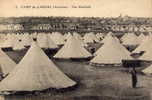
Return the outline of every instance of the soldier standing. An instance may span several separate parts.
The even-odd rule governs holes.
[[[137,82],[137,73],[134,67],[133,67],[131,71],[132,83],[132,87],[135,88],[136,88]]]

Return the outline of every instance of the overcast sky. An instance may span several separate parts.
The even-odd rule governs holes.
[[[135,16],[140,17],[152,17],[152,0],[0,0],[0,15],[1,17],[6,16],[4,17],[17,16],[66,16],[85,17],[116,17],[120,15],[120,13],[123,15]],[[35,9],[27,8],[19,8],[22,6],[26,6],[24,5],[41,6],[43,5],[48,6],[46,5],[52,6],[56,5],[57,6],[65,6],[69,8],[39,8]],[[73,5],[74,6],[89,6],[92,8],[74,8],[70,7]],[[18,6],[18,8],[15,7]]]

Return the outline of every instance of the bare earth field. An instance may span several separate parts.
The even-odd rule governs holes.
[[[114,66],[96,67],[90,66],[88,62],[78,62],[68,61],[54,60],[53,58],[54,63],[67,75],[78,83],[78,87],[73,90],[64,92],[54,93],[46,93],[41,95],[43,96],[39,97],[34,97],[37,99],[27,98],[30,100],[58,100],[57,97],[61,100],[67,99],[76,100],[124,100],[151,100],[150,98],[146,98],[152,93],[152,80],[151,76],[146,76],[139,74],[138,77],[138,88],[134,89],[131,88],[131,75],[125,71],[126,69],[122,67],[112,67]],[[25,53],[21,52],[7,52],[7,53],[14,61],[19,62]],[[28,100],[25,97],[21,96],[11,97],[11,99],[10,100]]]

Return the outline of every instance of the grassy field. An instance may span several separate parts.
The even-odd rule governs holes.
[[[150,76],[146,76],[139,74],[138,77],[138,88],[134,89],[131,88],[131,75],[128,73],[127,73],[125,68],[121,67],[106,66],[104,67],[96,67],[90,66],[88,62],[82,62],[64,61],[56,60],[52,59],[57,66],[67,75],[78,83],[78,87],[76,89],[62,93],[63,92],[57,93],[50,93],[42,94],[43,96],[47,96],[46,97],[51,95],[51,98],[56,97],[71,97],[77,99],[80,97],[81,97],[79,100],[83,100],[82,99],[82,97],[85,97],[94,98],[89,100],[98,100],[96,99],[103,100],[114,100],[114,98],[116,98],[115,100],[120,100],[116,97],[122,97],[121,100],[123,97],[127,97],[127,99],[122,99],[125,100],[149,100],[147,99],[133,99],[141,96],[141,98],[146,95],[148,95],[152,93],[152,79]],[[25,54],[25,50],[24,52],[6,52],[12,59],[18,63],[24,55]],[[96,97],[106,97],[106,99],[100,99]]]

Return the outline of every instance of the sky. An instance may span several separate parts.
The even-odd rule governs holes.
[[[30,16],[54,16],[81,17],[116,17],[120,15],[120,14],[135,17],[152,17],[152,0],[0,0],[0,17],[11,17]],[[38,7],[43,6],[48,6],[51,8],[26,8],[27,5],[30,6]],[[65,8],[54,8],[54,6],[63,7],[67,7]],[[78,7],[80,6],[86,7],[84,8]],[[71,6],[74,6],[78,8],[74,8]]]

